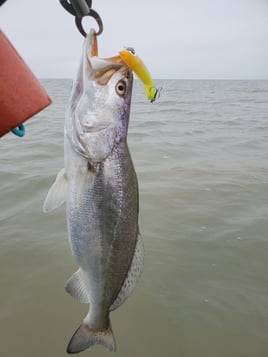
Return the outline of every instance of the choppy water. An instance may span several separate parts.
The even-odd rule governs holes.
[[[268,113],[268,81],[159,81],[163,88],[160,100],[153,104],[147,103],[140,83],[135,84],[129,136],[129,143],[139,180],[140,190],[140,225],[146,249],[146,261],[141,281],[128,301],[111,315],[118,348],[117,357],[161,357],[165,356],[198,357],[268,357]],[[27,136],[22,140],[10,134],[0,140],[0,182],[1,186],[0,207],[0,355],[4,357],[66,357],[65,349],[67,343],[87,311],[87,305],[79,304],[64,292],[65,282],[77,268],[70,253],[67,239],[64,207],[51,215],[42,214],[43,200],[56,174],[63,166],[63,119],[71,83],[67,80],[44,80],[44,84],[54,101],[52,105],[27,123]],[[82,354],[99,357],[110,355],[101,347],[96,347]]]

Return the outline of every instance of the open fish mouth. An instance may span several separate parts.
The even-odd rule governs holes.
[[[88,48],[86,51],[88,58],[89,65],[91,69],[93,77],[98,84],[102,85],[106,85],[109,80],[112,76],[116,70],[123,66],[126,66],[134,72],[144,85],[145,92],[148,100],[154,102],[160,95],[161,88],[157,89],[154,85],[153,80],[147,68],[141,59],[141,58],[136,55],[134,48],[128,47],[123,50],[119,52],[119,55],[103,59],[98,56],[98,50],[97,35],[95,31],[91,30],[88,34],[86,38],[86,43],[88,44]]]
[[[90,69],[90,74],[97,84],[102,85],[106,85],[115,72],[120,68],[126,65],[119,55],[117,56],[106,58],[99,58],[98,47],[97,36],[95,30],[91,29],[86,38],[85,43],[85,53],[87,61],[88,66]]]

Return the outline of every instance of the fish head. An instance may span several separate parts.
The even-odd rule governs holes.
[[[106,59],[98,58],[97,39],[94,31],[90,31],[85,40],[82,59],[71,97],[70,109],[67,121],[66,131],[72,146],[78,153],[93,162],[101,162],[110,154],[116,144],[125,139],[126,141],[129,119],[133,80],[133,75],[131,70],[118,56]]]

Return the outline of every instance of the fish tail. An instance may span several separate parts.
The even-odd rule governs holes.
[[[92,330],[86,323],[82,323],[76,331],[72,337],[67,347],[67,353],[71,354],[78,353],[95,345],[102,345],[108,350],[112,352],[116,352],[116,343],[114,338],[112,328],[109,320],[109,325],[107,329],[97,330]]]

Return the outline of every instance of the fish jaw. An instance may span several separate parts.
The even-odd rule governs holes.
[[[115,144],[122,140],[126,139],[127,133],[130,109],[133,80],[133,74],[126,64],[114,57],[106,60],[91,54],[96,54],[96,34],[91,30],[85,40],[81,64],[72,92],[69,110],[66,116],[65,133],[73,149],[79,154],[91,162],[102,162],[111,152]]]

